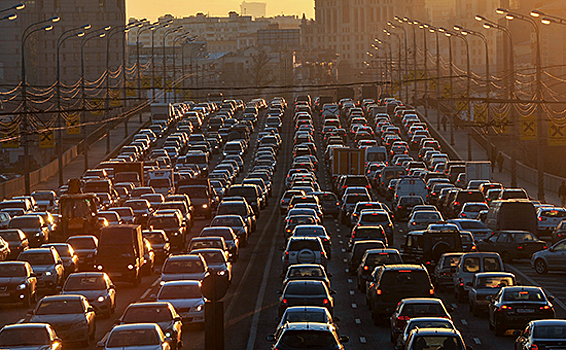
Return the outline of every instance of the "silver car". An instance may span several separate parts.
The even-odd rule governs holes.
[[[415,211],[410,217],[408,221],[407,228],[408,231],[421,230],[425,230],[429,224],[441,221],[443,221],[442,215],[437,211]]]
[[[538,251],[533,254],[531,258],[531,267],[539,274],[544,274],[550,271],[566,271],[566,239],[558,242],[552,246],[547,249]]]
[[[475,317],[478,315],[480,311],[486,310],[489,303],[486,298],[495,296],[503,286],[515,286],[515,274],[504,272],[485,272],[483,273],[478,273],[474,275],[471,282],[468,282],[470,289],[469,287],[468,295],[469,307]]]
[[[169,281],[162,285],[156,297],[157,302],[167,302],[171,303],[181,318],[184,325],[191,323],[195,323],[204,324],[205,319],[204,310],[205,299],[201,291],[201,285],[200,281],[189,280],[185,281]]]
[[[203,257],[198,254],[183,254],[179,255],[175,255],[169,256],[163,265],[161,272],[161,285],[168,281],[191,280],[202,281],[208,273],[208,267]]]
[[[120,350],[171,350],[171,346],[169,344],[170,338],[167,338],[157,323],[136,323],[134,324],[118,325],[111,330],[106,341],[99,345],[107,350],[115,349]]]

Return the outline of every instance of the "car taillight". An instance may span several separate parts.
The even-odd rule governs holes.
[[[518,251],[519,250],[521,250],[525,247],[521,246],[517,246]]]
[[[366,188],[370,189],[371,187],[371,185],[366,185]]]
[[[540,307],[540,310],[548,310],[551,308],[547,305]]]
[[[458,206],[461,204],[459,202],[455,201],[454,204],[454,206]]]
[[[348,187],[345,185],[343,185],[342,188],[345,189]]]
[[[499,311],[504,310],[511,310],[512,308],[511,306],[503,305],[499,308]]]
[[[283,299],[282,302],[283,304],[287,304],[287,299]]]
[[[376,292],[377,295],[381,295],[382,294],[382,290],[381,289],[377,289]]]
[[[539,216],[538,221],[545,221],[546,219],[547,218],[540,217]]]
[[[429,293],[430,295],[434,295],[434,289],[432,288],[433,289],[429,289]]]
[[[547,246],[545,245],[541,248],[543,249],[547,249]]]
[[[539,349],[538,345],[534,344],[532,344],[529,349],[532,350],[537,350]]]
[[[288,262],[289,258],[289,252],[285,252],[285,261]]]
[[[459,278],[459,285],[462,286],[465,284],[463,283],[463,281],[464,283],[463,278]]]
[[[402,209],[402,206],[400,205],[399,204],[398,209]]]
[[[368,269],[369,271],[369,266],[364,266],[363,269],[367,271]]]
[[[325,305],[329,304],[329,301],[326,297],[323,301],[324,306]]]
[[[412,222],[412,225],[416,225],[416,222]]]
[[[408,316],[399,316],[397,319],[397,320],[402,321],[409,321],[410,319],[410,317]]]
[[[470,248],[470,249],[474,251],[477,250],[477,245],[476,247],[475,245]]]

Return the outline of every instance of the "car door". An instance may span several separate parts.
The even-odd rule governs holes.
[[[552,269],[565,270],[566,268],[566,242],[561,242],[554,246],[552,252],[551,250],[547,256],[548,262]]]

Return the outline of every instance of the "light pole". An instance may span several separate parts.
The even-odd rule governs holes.
[[[425,116],[428,120],[428,73],[427,68],[428,52],[427,47],[426,32],[428,31],[429,25],[424,23],[419,23],[419,28],[424,30],[423,31],[423,37],[424,51],[423,55],[424,65],[424,94],[425,96],[424,100]]]
[[[128,105],[127,88],[127,61],[126,48],[127,44],[126,35],[127,31],[123,31],[122,44],[122,65],[123,69],[122,92],[122,99],[125,106]],[[140,28],[146,20],[145,18],[143,19],[134,21],[128,24],[129,29],[130,28],[136,27]],[[128,126],[129,116],[126,116],[124,120],[124,138],[128,137]]]
[[[439,29],[432,26],[429,26],[428,31],[435,34],[436,50],[436,69],[437,75],[436,79],[437,83],[436,90],[437,98],[436,96],[437,106],[437,129],[440,130],[441,121],[439,117],[440,112],[439,105],[440,98],[441,94],[440,81],[440,55],[439,34]]]
[[[384,78],[386,82],[387,80],[388,75],[389,77],[389,83],[390,87],[389,91],[392,96],[392,83],[393,79],[392,74],[392,56],[391,45],[389,42],[381,40],[377,38],[373,40],[379,44],[381,44],[385,45],[385,74]],[[389,56],[387,50],[389,47]]]
[[[148,30],[155,30],[156,27],[155,24],[151,24],[148,26],[144,28],[140,27],[137,32],[136,41],[136,53],[137,79],[138,99],[138,103],[141,104],[142,97],[141,96],[141,90],[142,86],[141,81],[141,77],[140,54],[140,42],[139,44],[140,35],[144,32]],[[142,112],[140,111],[139,116],[139,120],[141,124],[142,121]],[[150,24],[149,23],[143,23],[142,26],[146,24]]]
[[[482,26],[486,29],[494,29],[499,30],[505,33],[509,40],[508,65],[508,77],[507,84],[508,96],[511,100],[515,97],[514,86],[515,81],[514,74],[515,76],[514,61],[514,50],[511,32],[507,28],[487,19],[480,15],[476,15],[475,18],[477,21],[484,22]],[[510,166],[511,170],[511,187],[517,187],[517,172],[516,168],[517,160],[517,147],[520,140],[519,136],[520,132],[520,125],[516,111],[513,103],[510,109],[510,117],[512,132],[513,144],[511,148],[511,162]]]
[[[163,71],[163,86],[164,98],[164,102],[167,103],[167,99],[166,78],[166,39],[167,35],[175,33],[178,33],[182,28],[182,26],[178,26],[177,28],[166,30],[163,36],[163,57],[162,61]]]
[[[81,58],[81,87],[82,107],[81,105],[82,113],[81,124],[83,124],[83,140],[84,162],[84,171],[87,171],[89,168],[88,153],[88,136],[85,110],[86,106],[85,81],[85,77],[84,50],[85,45],[90,39],[97,38],[102,38],[106,36],[106,31],[112,28],[108,26],[104,28],[103,27],[103,31],[98,33],[91,33],[91,35],[87,35],[83,36],[81,43],[81,48],[80,52]]]
[[[176,71],[176,43],[180,40],[186,40],[189,36],[190,32],[186,32],[175,36],[175,37],[173,41],[173,71],[172,80],[173,88],[174,102],[177,102],[177,92]],[[182,69],[183,73],[182,79],[184,79],[184,59],[182,59]],[[183,53],[183,49],[182,52],[182,58],[184,57]],[[182,45],[181,43],[181,47],[182,49]]]
[[[414,90],[414,94],[413,101],[416,105],[416,100],[418,95],[417,90],[417,64],[416,47],[417,49],[416,42],[416,22],[411,20],[407,17],[404,17],[402,20],[412,26],[413,32],[413,68]]]
[[[57,122],[58,132],[57,136],[58,140],[57,143],[58,165],[58,174],[59,186],[64,185],[62,153],[62,138],[63,132],[61,104],[61,88],[60,65],[60,49],[64,41],[70,38],[77,37],[81,37],[85,35],[83,30],[87,30],[91,28],[91,24],[85,24],[85,25],[65,31],[60,35],[57,41],[57,50],[56,57],[57,61],[56,92]]]
[[[3,9],[0,10],[0,13],[9,12],[7,11],[15,10],[20,11],[18,10],[22,10],[27,6],[23,3],[20,3],[16,4],[7,8]]]
[[[441,26],[438,30],[444,34],[448,38],[449,48],[449,80],[450,100],[449,105],[452,107],[450,108],[451,112],[450,135],[450,144],[454,146],[454,112],[452,111],[453,97],[453,65],[452,44],[452,40],[453,33],[442,27]]]
[[[60,21],[60,17],[55,16],[45,20],[34,23],[25,28],[22,35],[21,44],[21,73],[22,95],[23,102],[22,106],[23,114],[22,130],[21,134],[24,151],[24,171],[25,191],[27,195],[31,193],[30,173],[29,164],[28,124],[27,105],[27,85],[25,59],[25,44],[27,39],[34,33],[40,31],[49,31],[53,29],[53,25],[49,24],[37,28],[39,25],[51,22],[52,23],[56,23]]]
[[[12,13],[10,14],[0,18],[0,21],[8,20],[11,21],[15,20],[18,17],[16,13]]]
[[[405,67],[405,77],[404,82],[405,88],[405,99],[406,99],[405,103],[409,102],[408,101],[409,95],[409,84],[405,79],[407,79],[408,75],[408,42],[407,33],[406,29],[402,26],[396,26],[390,22],[386,23],[393,28],[397,28],[402,30],[404,35],[404,41],[405,55],[404,59]],[[397,16],[393,18],[401,24],[403,24],[403,22],[401,18]]]
[[[468,40],[467,35],[461,33],[461,35],[458,35],[461,30],[464,30],[459,26],[454,26],[454,30],[456,30],[455,36],[463,40],[465,44],[466,50],[467,81],[466,90],[466,96],[468,108],[468,110],[470,110],[469,101],[471,91],[471,72],[470,59],[469,44]]]
[[[398,78],[399,98],[402,102],[403,101],[402,94],[402,81],[401,74],[402,76],[401,68],[402,64],[401,47],[401,39],[399,34],[391,32],[386,29],[383,29],[383,31],[386,35],[391,36],[395,36],[398,40]]]
[[[155,93],[156,95],[155,86],[155,64],[154,53],[155,43],[154,36],[156,32],[160,29],[169,27],[169,22],[165,22],[167,23],[161,24],[156,26],[154,30],[152,30],[151,35],[152,40],[151,41],[151,51],[152,79],[152,101],[156,102]]]

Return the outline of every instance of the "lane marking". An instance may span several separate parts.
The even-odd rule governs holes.
[[[344,253],[347,251],[345,250],[347,249],[343,248],[340,250]]]
[[[152,283],[151,287],[154,287],[162,280],[159,278],[157,279]]]
[[[452,306],[452,307],[456,309],[457,307],[458,309],[458,305],[454,303],[450,305]]]
[[[140,300],[142,300],[146,298],[149,293],[152,289],[153,288],[148,288],[142,295],[140,298]]]
[[[341,244],[345,243],[341,240],[338,242]]]
[[[350,295],[354,295],[356,293],[352,290],[349,291]]]
[[[342,230],[339,228],[337,228],[336,231],[339,232]]]
[[[468,325],[468,322],[464,319],[462,319],[460,320],[463,325]]]
[[[481,340],[479,338],[475,337],[474,336],[473,340],[475,343],[475,344],[479,345],[481,344]]]
[[[347,263],[349,261],[347,259],[343,259],[344,263]]]
[[[361,320],[358,318],[356,318],[355,321],[356,324],[361,324]]]
[[[359,337],[360,343],[365,344],[366,342],[366,338],[364,337]]]
[[[348,273],[349,271],[348,267],[347,269],[346,267],[345,272]]]
[[[352,302],[351,306],[353,309],[357,309],[357,304],[353,303]]]
[[[352,279],[348,279],[348,282],[351,283],[354,281]]]
[[[546,292],[549,288],[546,288],[529,277],[524,273],[516,268],[508,264],[505,264],[505,267],[509,269],[514,273],[517,275],[520,275],[526,280],[533,285],[537,286],[541,286]],[[555,298],[552,303],[555,304],[559,305],[563,310],[566,310],[566,305],[559,299],[554,295]],[[549,293],[547,294],[551,294],[553,293]]]

